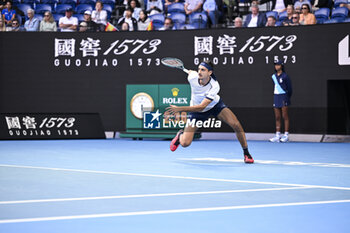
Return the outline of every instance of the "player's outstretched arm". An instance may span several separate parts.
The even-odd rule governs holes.
[[[178,112],[200,112],[204,110],[212,101],[212,100],[205,98],[199,105],[189,106],[181,106],[171,105],[165,109],[171,114],[174,114]]]

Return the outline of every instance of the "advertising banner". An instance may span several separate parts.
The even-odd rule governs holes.
[[[0,139],[4,140],[15,139],[104,139],[105,135],[100,118],[98,114],[55,114],[33,113],[7,113],[5,114],[0,114]]]
[[[274,132],[273,97],[273,83],[271,77],[274,72],[274,61],[281,60],[285,63],[285,68],[292,81],[294,91],[290,113],[292,131],[296,133],[323,133],[327,132],[328,87],[326,83],[330,80],[350,80],[349,23],[337,24],[290,27],[169,31],[139,32],[87,33],[0,33],[1,53],[7,55],[1,60],[0,112],[99,112],[106,130],[125,131],[127,127],[127,117],[126,84],[187,84],[186,74],[178,70],[166,67],[161,64],[162,57],[176,57],[184,62],[187,69],[196,70],[202,59],[211,59],[214,64],[214,72],[217,77],[221,87],[219,95],[238,117],[247,132]],[[164,106],[172,103],[174,96],[164,102]],[[224,126],[219,130],[226,131],[232,130]]]

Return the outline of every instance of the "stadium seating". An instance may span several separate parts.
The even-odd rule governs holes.
[[[35,17],[36,18],[40,21],[44,20],[43,19],[43,15],[39,14],[36,14]]]
[[[285,12],[281,12],[278,16],[278,21],[281,22],[282,22],[288,17],[287,12],[288,11],[283,11]],[[276,19],[277,21],[277,18]]]
[[[21,4],[21,0],[13,0],[12,3],[13,6],[18,6],[16,5]]]
[[[59,0],[41,0],[41,3],[44,4],[50,4],[53,8],[56,4],[57,6],[58,1]]]
[[[339,7],[337,8],[336,8],[332,10],[331,19],[335,19],[339,21],[337,22],[340,22],[346,19],[344,18],[347,18],[348,14],[348,9],[345,7]]]
[[[115,6],[116,2],[116,0],[102,0],[102,2],[104,5],[107,4]]]
[[[182,3],[173,3],[174,4],[170,4],[168,7],[168,12],[169,14],[176,13],[185,13],[184,4]]]
[[[74,17],[78,18],[78,21],[81,22],[85,20],[84,17],[84,15],[82,14],[75,14]]]
[[[85,14],[83,13],[87,10],[92,11],[93,9],[92,5],[88,4],[80,4],[75,8],[75,12],[78,14]]]
[[[60,14],[53,14],[53,17],[56,22],[58,22],[61,17],[64,17],[64,15]]]
[[[33,8],[35,4],[39,4],[40,2],[40,0],[22,0],[23,5],[24,4],[28,4],[31,5],[32,9]]]
[[[336,19],[329,19],[325,21],[324,20],[323,24],[330,24],[336,23],[340,22]]]
[[[32,6],[29,4],[22,3],[22,4],[17,5],[18,10],[22,11],[24,15],[27,15],[27,11],[28,9],[32,9]]]
[[[320,8],[319,10],[315,11],[314,15],[315,15],[317,22],[317,24],[321,24],[325,21],[329,19],[330,13],[330,9],[328,8]]]
[[[94,7],[96,3],[96,0],[79,0],[79,4],[88,4]]]
[[[73,8],[75,8],[77,4],[77,0],[59,0],[59,4],[67,4],[71,6]]]
[[[334,8],[338,8],[340,5],[341,4],[348,4],[348,1],[346,0],[334,0]]]
[[[270,11],[265,13],[266,14],[266,18],[271,17],[269,16],[273,16],[277,21],[278,19],[278,12],[274,11]]]
[[[179,27],[181,28],[178,29],[185,30],[190,30],[195,29],[197,28],[190,24],[185,24]]]
[[[103,10],[106,10],[108,13],[112,13],[114,8],[113,5],[108,4],[104,4],[103,6]]]
[[[186,15],[182,13],[172,13],[169,17],[171,18],[173,22],[176,27],[177,28],[178,28],[182,25],[185,24],[186,20]]]
[[[73,7],[69,4],[60,4],[56,6],[55,13],[60,14],[65,14],[65,11],[70,8],[71,8]]]
[[[35,13],[38,14],[43,14],[47,11],[53,12],[52,11],[52,6],[49,4],[37,4],[35,7]]]
[[[201,13],[195,12],[196,13],[192,13],[189,17],[189,22],[190,24],[198,29],[202,29],[207,27],[207,23],[208,19],[206,14],[205,13]]]

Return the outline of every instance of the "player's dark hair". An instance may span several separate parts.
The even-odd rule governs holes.
[[[208,59],[202,61],[208,65],[213,68],[214,71],[214,66],[212,61]]]

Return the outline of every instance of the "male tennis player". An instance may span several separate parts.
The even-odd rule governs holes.
[[[190,106],[180,106],[170,105],[167,109],[168,113],[174,114],[177,112],[189,112],[191,121],[193,119],[205,121],[211,116],[217,117],[229,125],[236,133],[238,139],[243,149],[245,163],[254,163],[254,160],[249,152],[244,131],[240,123],[234,114],[223,102],[218,94],[220,86],[213,72],[213,64],[209,61],[203,61],[198,67],[198,72],[194,71],[188,71],[188,78],[191,88],[191,102]],[[175,151],[179,145],[186,147],[190,145],[193,139],[196,127],[187,124],[184,131],[180,130],[172,141],[170,147],[170,151]]]

